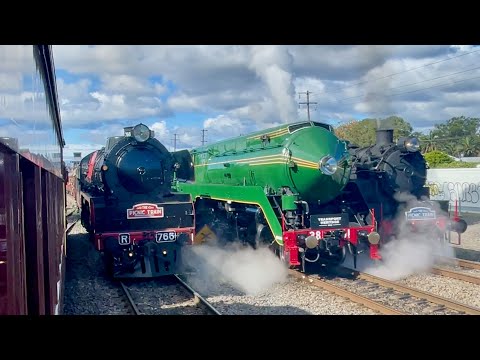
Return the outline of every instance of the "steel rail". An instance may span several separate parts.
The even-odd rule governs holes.
[[[195,299],[197,299],[202,303],[212,312],[216,315],[221,315],[221,313],[212,305],[201,295],[197,292],[181,278],[179,274],[174,274],[174,276],[190,293],[194,295]]]
[[[135,315],[139,315],[141,314],[131,296],[130,292],[123,282],[120,282],[121,287],[128,300],[128,302]]]
[[[433,303],[444,306],[451,309],[468,314],[475,315],[480,315],[480,309],[445,298],[420,290],[409,287],[405,285],[400,284],[396,282],[377,277],[366,273],[356,272],[357,276],[357,279],[360,279],[372,282],[385,287],[408,294],[412,296],[427,300]]]
[[[467,282],[478,285],[480,285],[480,277],[467,274],[452,270],[445,269],[437,267],[435,267],[431,269],[431,273],[451,278],[461,280]]]
[[[334,285],[322,280],[310,277],[298,271],[290,269],[289,272],[290,275],[296,278],[307,282],[315,286],[323,289],[348,299],[354,302],[365,306],[370,309],[371,309],[385,315],[405,315],[405,313],[392,308],[355,293]]]

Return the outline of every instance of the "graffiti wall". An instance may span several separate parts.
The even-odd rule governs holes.
[[[430,189],[430,195],[433,200],[449,200],[451,206],[454,206],[456,200],[458,200],[460,208],[462,212],[476,212],[480,213],[480,168],[471,168],[467,169],[429,169],[427,172],[427,184]]]

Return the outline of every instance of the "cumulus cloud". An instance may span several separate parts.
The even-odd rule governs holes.
[[[33,50],[33,45],[2,45],[0,48],[0,73],[3,72],[7,73],[14,72],[27,73],[35,71],[35,65],[32,58]]]
[[[115,94],[123,94],[137,96],[152,96],[164,94],[167,90],[165,86],[157,82],[151,83],[145,78],[125,74],[119,75],[106,74],[101,76],[102,84],[102,90],[108,93]]]
[[[88,79],[81,79],[73,83],[66,83],[60,78],[57,84],[61,114],[64,124],[68,127],[80,126],[94,123],[101,121],[132,119],[140,119],[144,117],[155,116],[166,116],[172,113],[159,97],[153,95],[156,90],[154,87],[148,88],[142,88],[141,84],[127,77],[125,78],[120,77],[112,80],[109,84],[107,89],[100,91],[92,91],[92,82]],[[123,89],[120,85],[124,79],[128,84]],[[116,88],[118,84],[118,92],[111,92]],[[141,90],[137,95],[135,88]],[[149,92],[153,96],[148,96]]]
[[[204,121],[204,127],[208,132],[209,139],[229,138],[230,137],[238,136],[243,133],[244,135],[247,128],[246,124],[237,118],[232,118],[225,115],[220,115],[214,118],[209,118]]]
[[[170,130],[168,129],[165,121],[160,121],[152,124],[150,127],[155,133],[155,138],[162,142],[168,142],[170,139]]]
[[[171,146],[173,135],[177,134],[177,148],[196,146],[201,143],[201,127],[208,127],[209,141],[278,124],[306,118],[306,108],[298,108],[299,92],[312,91],[311,101],[317,102],[316,109],[311,111],[311,119],[336,124],[356,118],[369,117],[381,117],[397,114],[419,129],[431,127],[440,120],[447,120],[453,116],[480,116],[478,106],[480,69],[476,69],[480,54],[480,48],[469,45],[409,45],[375,46],[326,45],[250,46],[246,45],[144,46],[68,46],[53,46],[56,68],[63,70],[56,75],[64,124],[66,128],[98,127],[106,122],[114,124],[129,121],[155,118],[154,124],[161,129],[161,139]],[[1,75],[13,66],[11,62],[0,64],[0,104],[3,97],[12,104],[17,101],[16,109],[28,104],[28,93],[18,96],[23,80],[21,75]],[[14,48],[17,61],[27,73],[33,68],[25,59],[31,47]],[[184,113],[200,113],[206,116],[187,127],[176,121]],[[12,91],[18,93],[16,101],[5,96]]]
[[[72,161],[74,158],[73,154],[78,152],[81,153],[82,158],[90,153],[99,149],[105,145],[104,141],[103,143],[97,143],[99,144],[94,143],[74,144],[67,144],[64,148],[64,160],[68,162],[68,161]]]

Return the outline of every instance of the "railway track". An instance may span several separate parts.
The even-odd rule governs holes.
[[[131,296],[130,291],[126,285],[122,282],[120,282],[120,286],[127,300],[126,299],[126,303],[128,306],[130,311],[128,312],[134,315],[139,315],[141,314],[139,310]]]
[[[480,270],[480,262],[466,260],[460,259],[454,259],[459,266],[470,269],[475,269]]]
[[[221,313],[209,302],[201,295],[197,292],[186,282],[182,279],[180,275],[176,274],[174,276],[183,287],[193,295],[196,302],[199,302],[203,304],[212,314],[217,315],[221,315]]]
[[[435,274],[447,277],[464,281],[468,282],[473,284],[480,285],[480,277],[453,270],[443,268],[439,267],[435,267],[430,271],[434,274]]]
[[[152,314],[174,314],[178,315],[191,314],[203,314],[222,315],[219,311],[201,295],[196,291],[179,275],[174,275],[170,278],[173,279],[174,285],[179,285],[182,289],[187,291],[190,296],[190,299],[185,299],[184,291],[181,297],[178,296],[178,289],[171,288],[172,284],[165,285],[161,280],[156,281],[154,280],[142,283],[144,285],[137,288],[135,281],[128,285],[123,282],[119,282],[124,295],[124,299],[122,299],[129,309],[128,313],[133,315]],[[160,293],[164,297],[170,300],[176,297],[176,301],[169,301],[169,304],[163,304],[168,309],[162,309],[162,306],[158,307],[159,297]],[[176,306],[176,310],[172,311],[174,307],[175,303],[184,303],[189,301],[194,303],[191,305]],[[157,296],[151,294],[149,299],[148,290],[152,290],[158,294]],[[151,285],[154,287],[146,288],[147,285]],[[169,292],[171,296],[166,296]],[[186,308],[184,312],[182,306]]]
[[[78,221],[78,219],[75,220],[67,223],[65,232],[66,234],[67,235],[68,235],[74,226]]]
[[[480,262],[467,260],[456,258],[441,256],[438,257],[438,258],[442,264],[458,266],[463,268],[468,269],[480,270]]]
[[[478,272],[480,269],[480,262],[465,260],[456,258],[444,257],[438,257],[442,264],[439,266],[434,266],[431,271],[431,273],[438,275],[467,282],[478,285],[480,285],[480,273]],[[447,267],[459,267],[464,270],[476,272],[476,275],[473,274],[446,268]]]
[[[431,307],[432,313],[444,309],[453,310],[461,314],[480,315],[480,309],[475,307],[470,306],[436,295],[420,290],[388,280],[364,273],[357,272],[356,278],[367,282],[376,284],[377,286],[386,288],[404,294],[406,300],[408,297],[420,299],[420,303],[429,302],[438,306],[436,307]]]
[[[399,283],[349,269],[339,269],[341,273],[347,273],[351,275],[348,278],[335,276],[331,278],[324,277],[320,278],[312,275],[308,276],[294,270],[290,270],[290,275],[304,280],[313,285],[317,286],[365,306],[382,314],[394,315],[411,314],[465,314],[480,315],[480,309],[438,296],[430,293],[415,289]]]
[[[67,209],[66,214],[66,226],[65,231],[66,235],[68,235],[72,229],[74,225],[78,222],[79,219],[75,216],[78,212],[78,209],[76,208],[72,208],[74,209]]]
[[[289,275],[301,280],[305,281],[313,285],[348,299],[354,302],[365,306],[368,308],[378,312],[385,315],[403,315],[404,313],[363,296],[347,290],[341,287],[332,284],[320,279],[310,277],[295,270],[289,270]]]

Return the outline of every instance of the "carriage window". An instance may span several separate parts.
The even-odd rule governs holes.
[[[308,122],[303,122],[305,123],[301,123],[289,126],[288,129],[289,133],[293,133],[293,132],[306,127],[311,127],[311,124]]]
[[[311,123],[315,126],[322,127],[331,132],[333,132],[333,130],[332,126],[327,124],[315,122],[313,122]]]

